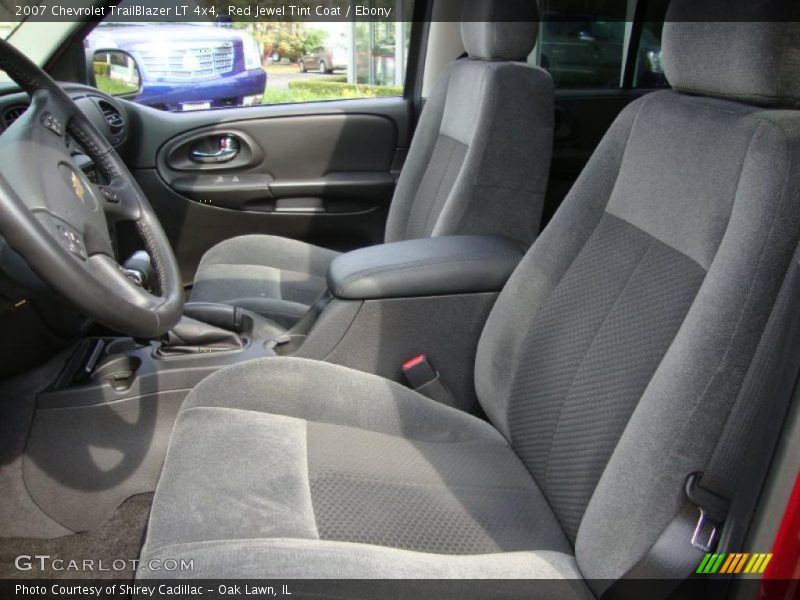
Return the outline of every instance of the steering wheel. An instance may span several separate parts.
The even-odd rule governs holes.
[[[119,332],[137,337],[154,338],[171,329],[179,320],[183,302],[182,284],[174,254],[155,213],[138,185],[110,143],[60,86],[46,73],[10,44],[0,40],[0,68],[30,96],[30,108],[0,135],[0,234],[38,276],[86,315]],[[155,279],[152,292],[135,285],[116,261],[108,223],[133,222],[153,263]],[[65,133],[79,143],[109,184],[101,187],[93,185],[71,157]]]

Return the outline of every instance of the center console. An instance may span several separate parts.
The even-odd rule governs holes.
[[[477,403],[472,377],[476,347],[486,319],[500,291],[522,256],[522,249],[508,239],[497,236],[447,236],[390,243],[354,251],[337,257],[331,265],[328,274],[330,301],[301,345],[293,351],[293,355],[336,363],[405,383],[402,366],[409,358],[424,354],[439,373],[443,384],[449,389],[453,404],[462,410],[473,411]]]

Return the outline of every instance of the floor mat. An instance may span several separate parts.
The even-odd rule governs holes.
[[[138,557],[144,540],[153,494],[145,493],[128,498],[110,518],[94,530],[55,538],[0,538],[0,579],[25,578],[45,579],[107,578],[132,580],[134,575],[134,562]],[[19,570],[14,563],[19,555],[30,555],[31,559],[22,561],[21,566],[31,565],[30,570]],[[49,555],[42,565],[35,555]],[[87,561],[93,561],[89,569],[83,568]],[[74,561],[76,569],[68,568],[74,564],[69,561]],[[63,563],[53,561],[60,558]]]

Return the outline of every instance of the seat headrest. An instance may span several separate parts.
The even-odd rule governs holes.
[[[534,48],[538,34],[539,24],[539,14],[536,0],[465,0],[462,12],[461,33],[464,47],[469,57],[486,60],[524,60]]]
[[[800,2],[794,0],[672,0],[668,9],[662,37],[663,62],[666,78],[676,90],[700,95],[730,99],[757,105],[775,107],[800,107]]]

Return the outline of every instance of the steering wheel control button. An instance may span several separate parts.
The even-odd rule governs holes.
[[[81,244],[70,244],[67,249],[74,255],[84,261],[88,258],[87,254],[85,250]]]
[[[105,186],[99,186],[99,190],[101,194],[108,202],[116,204],[120,202],[120,199],[117,193],[113,190]]]
[[[58,224],[56,228],[61,237],[67,250],[82,260],[87,260],[88,256],[80,236],[76,233]]]
[[[58,136],[62,136],[64,132],[64,127],[60,120],[51,113],[47,112],[44,112],[41,117],[41,121],[44,126]]]

